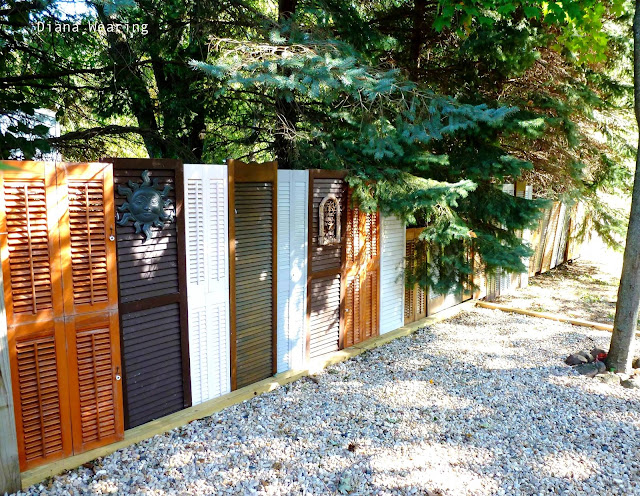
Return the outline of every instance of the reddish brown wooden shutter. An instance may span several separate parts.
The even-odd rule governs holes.
[[[379,331],[378,301],[379,255],[379,213],[364,213],[356,206],[351,206],[351,193],[349,192],[347,216],[346,265],[343,279],[346,283],[345,316],[343,347],[348,347],[377,335]]]
[[[343,283],[343,267],[346,256],[346,208],[345,173],[338,171],[313,170],[309,171],[309,217],[307,307],[308,330],[306,347],[307,359],[324,355],[338,350],[340,346],[340,339],[347,315],[344,311],[346,300],[350,297],[347,290],[347,285]],[[341,207],[341,242],[323,246],[318,243],[319,233],[319,208],[321,201],[330,194],[335,195]]]
[[[426,303],[426,291],[417,284],[412,287],[408,287],[405,283],[405,296],[404,323],[407,324],[425,317],[427,312]],[[406,230],[406,248],[405,252],[407,271],[413,270],[415,263],[423,261],[426,256],[426,252],[421,253],[417,253],[417,248],[425,246],[421,243],[417,243],[418,236],[422,232],[422,228],[410,228]]]
[[[119,368],[119,352],[114,252],[107,239],[107,231],[113,220],[111,165],[105,164],[58,164],[15,162],[16,171],[6,171],[2,174],[0,229],[8,234],[2,238],[2,262],[5,279],[5,290],[20,459],[22,470],[119,439],[123,436],[120,383],[114,378]]]

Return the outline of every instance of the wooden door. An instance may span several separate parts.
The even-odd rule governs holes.
[[[309,170],[309,177],[308,263],[307,282],[307,329],[306,350],[307,360],[311,359],[339,350],[340,342],[344,324],[343,315],[344,287],[341,283],[345,256],[345,231],[347,196],[344,178],[347,174],[341,171]],[[332,242],[323,242],[320,238],[320,206],[323,200],[329,197],[334,197],[340,207],[338,218],[340,237]]]
[[[118,379],[120,372],[114,247],[108,236],[113,228],[112,168],[110,164],[58,164],[31,162],[12,162],[18,170],[3,171],[0,188],[0,220],[2,260],[15,407],[21,470],[26,469],[121,439],[123,435],[121,383]]]
[[[349,190],[347,210],[346,253],[346,262],[342,280],[345,286],[344,331],[341,348],[345,348],[379,335],[379,213],[363,213],[358,206],[352,205],[351,194]]]
[[[128,429],[170,414],[191,406],[191,385],[190,376],[185,239],[183,165],[178,159],[111,159],[114,166],[115,203],[120,221],[116,225],[118,285],[124,388],[125,426]],[[164,209],[165,214],[176,214],[160,221],[161,227],[151,226],[149,238],[131,222],[121,222],[126,212],[127,193],[124,187],[134,190],[144,184],[143,174],[146,170],[154,189],[163,193],[162,198],[170,201]]]
[[[232,159],[228,162],[229,172],[229,199],[231,210],[229,235],[231,286],[230,296],[231,320],[231,375],[232,389],[243,387],[274,375],[277,369],[277,324],[276,320],[277,282],[276,267],[277,251],[277,162],[250,165]]]
[[[228,252],[228,173],[226,165],[195,164],[184,164],[187,271],[189,322],[189,340],[192,397],[194,406],[230,391],[229,322],[229,275]]]
[[[426,302],[426,293],[424,289],[418,285],[410,286],[405,283],[405,292],[404,321],[405,325],[416,321],[426,316],[427,309]],[[407,270],[412,270],[415,263],[425,259],[427,255],[424,243],[418,242],[418,237],[424,228],[410,228],[406,230],[405,260]]]

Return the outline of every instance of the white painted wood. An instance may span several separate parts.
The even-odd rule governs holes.
[[[307,171],[278,170],[277,280],[277,373],[304,368],[305,362],[307,269],[308,219],[308,198],[309,176]]]
[[[14,410],[10,369],[10,364],[8,344],[7,327],[4,298],[0,298],[0,494],[13,493],[21,489],[21,483]],[[3,287],[2,271],[0,269],[0,294],[4,294]]]
[[[379,306],[380,310],[380,335],[392,331],[404,325],[404,265],[406,234],[406,228],[403,221],[394,216],[388,216],[380,215],[381,229],[380,278]]]
[[[228,226],[228,182],[226,165],[196,164],[184,164],[184,194],[187,264],[187,294],[189,318],[189,337],[192,395],[193,405],[215,398],[230,391],[229,309]]]

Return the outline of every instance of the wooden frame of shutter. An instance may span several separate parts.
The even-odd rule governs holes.
[[[92,226],[78,225],[79,230],[87,229],[87,238],[93,226],[104,239],[104,251],[106,287],[106,297],[95,299],[103,301],[75,303],[76,276],[72,270],[63,271],[63,278],[65,314],[65,327],[67,339],[67,356],[69,367],[70,401],[78,407],[72,409],[73,444],[75,454],[122,439],[124,431],[122,380],[112,381],[113,388],[110,392],[107,388],[108,375],[105,370],[106,360],[110,362],[111,378],[117,375],[122,376],[120,349],[117,270],[115,241],[110,241],[109,236],[115,235],[115,213],[113,199],[113,172],[111,166],[104,163],[70,164],[59,163],[57,167],[58,187],[62,220],[60,224],[60,236],[61,256],[63,267],[72,267],[74,257],[72,247],[73,224],[71,218],[71,183],[77,179],[84,181],[94,179],[100,182],[103,205],[101,225],[94,225],[87,209],[85,221]],[[80,393],[87,381],[103,392],[101,396],[93,399],[98,417],[95,435],[89,435],[83,422],[82,405],[84,395]],[[94,350],[94,361],[92,368],[80,363],[78,357],[78,337],[88,338],[90,335]],[[104,414],[102,427],[100,423],[101,408],[113,401],[115,412],[112,421],[108,412]],[[94,298],[94,277],[90,271],[88,284],[91,296],[90,300]],[[99,357],[108,341],[111,355]],[[88,186],[85,186],[86,199],[95,205],[98,199],[89,197]],[[96,268],[94,260],[89,260],[88,264]],[[83,279],[78,285],[87,285]],[[93,429],[93,425],[88,425],[89,430]],[[85,343],[81,346],[86,350]],[[95,277],[101,277],[99,272]]]
[[[230,278],[229,282],[230,296],[230,350],[231,372],[231,390],[237,390],[237,327],[236,323],[237,315],[236,288],[236,244],[235,207],[235,184],[245,182],[269,182],[273,183],[272,208],[273,221],[272,226],[272,301],[273,306],[272,319],[272,375],[277,374],[277,171],[278,165],[276,161],[268,162],[259,164],[255,162],[247,163],[237,160],[227,159],[228,173],[229,227],[229,272]]]

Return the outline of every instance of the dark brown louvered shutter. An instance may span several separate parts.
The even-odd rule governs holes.
[[[165,222],[162,228],[152,227],[152,237],[147,241],[142,233],[136,233],[132,222],[116,226],[117,259],[124,388],[125,428],[131,428],[178,411],[191,405],[189,364],[186,260],[183,197],[183,165],[178,159],[112,159],[114,166],[115,206],[121,207],[127,197],[118,193],[118,186],[127,187],[129,182],[142,183],[142,173],[147,170],[152,181],[158,181],[159,187],[172,186],[167,195],[176,214],[175,219]]]
[[[273,162],[262,164],[247,164],[237,161],[229,161],[230,189],[230,207],[231,333],[231,373],[232,389],[240,388],[274,375],[276,371],[276,314],[276,214],[277,164]]]
[[[378,301],[379,255],[379,213],[367,213],[363,212],[351,202],[351,192],[349,192],[347,204],[346,261],[343,277],[346,284],[345,319],[343,347],[348,347],[378,335],[379,329]]]
[[[310,170],[309,175],[309,217],[307,311],[308,332],[307,337],[307,359],[314,358],[336,351],[340,348],[340,340],[347,316],[343,311],[346,306],[340,303],[354,297],[353,292],[350,297],[346,285],[342,284],[342,272],[345,258],[346,242],[346,196],[345,173],[338,171]],[[335,195],[341,207],[341,239],[339,243],[328,245],[318,244],[319,228],[319,208],[321,201],[330,194]]]

